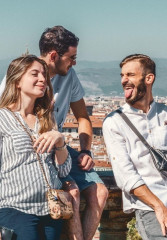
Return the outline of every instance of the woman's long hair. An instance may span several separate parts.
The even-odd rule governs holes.
[[[20,91],[17,87],[18,84],[22,77],[32,65],[36,60],[38,62],[43,66],[44,70],[44,76],[47,82],[47,87],[44,96],[40,98],[36,99],[34,107],[34,112],[37,116],[39,120],[40,124],[39,134],[40,132],[40,134],[44,132],[49,131],[54,128],[56,127],[55,121],[53,115],[53,108],[52,104],[53,96],[53,92],[50,80],[48,68],[46,63],[41,59],[40,59],[34,55],[26,55],[28,56],[18,58],[13,60],[9,66],[7,72],[6,81],[6,85],[3,93],[0,100],[0,108],[10,108],[11,106],[15,106],[19,103],[20,99]]]

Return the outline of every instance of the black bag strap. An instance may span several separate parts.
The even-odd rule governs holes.
[[[133,131],[144,144],[149,150],[152,149],[152,148],[140,133],[136,128],[125,114],[119,109],[117,109],[116,112],[120,114],[120,115],[127,124]]]

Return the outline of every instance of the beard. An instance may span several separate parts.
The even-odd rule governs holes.
[[[140,81],[139,85],[137,87],[137,91],[134,97],[132,98],[126,99],[126,102],[131,105],[133,105],[138,101],[142,99],[145,95],[146,94],[146,90],[145,77],[143,77]]]
[[[69,69],[67,69],[69,68],[65,69],[65,65],[63,63],[61,59],[59,59],[55,64],[55,70],[56,74],[59,74],[61,76],[66,76],[68,72]]]

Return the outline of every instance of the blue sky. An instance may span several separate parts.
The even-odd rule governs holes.
[[[10,58],[19,56],[28,48],[31,53],[39,55],[38,42],[41,34],[47,27],[51,27],[55,25],[62,25],[76,34],[80,39],[78,51],[78,60],[104,61],[119,60],[132,53],[142,53],[147,54],[153,57],[167,58],[167,0],[45,0],[0,0],[0,59]]]

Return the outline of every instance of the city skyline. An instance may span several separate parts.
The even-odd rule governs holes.
[[[4,1],[0,0],[0,18],[1,22],[0,31],[1,40],[0,47],[0,59],[13,58],[18,56],[25,52],[28,47],[29,52],[34,54],[39,55],[38,42],[41,34],[47,27],[51,27],[55,25],[62,25],[77,35],[80,39],[78,51],[78,60],[99,61],[106,61],[119,60],[132,53],[143,53],[155,58],[167,58],[167,33],[166,29],[167,21],[167,0],[149,0],[145,1],[129,0],[103,0],[105,1],[98,0],[86,1],[76,0],[61,0],[63,1],[52,0],[46,1],[42,0],[32,1],[33,0],[26,1],[16,0],[12,1],[8,0]]]

